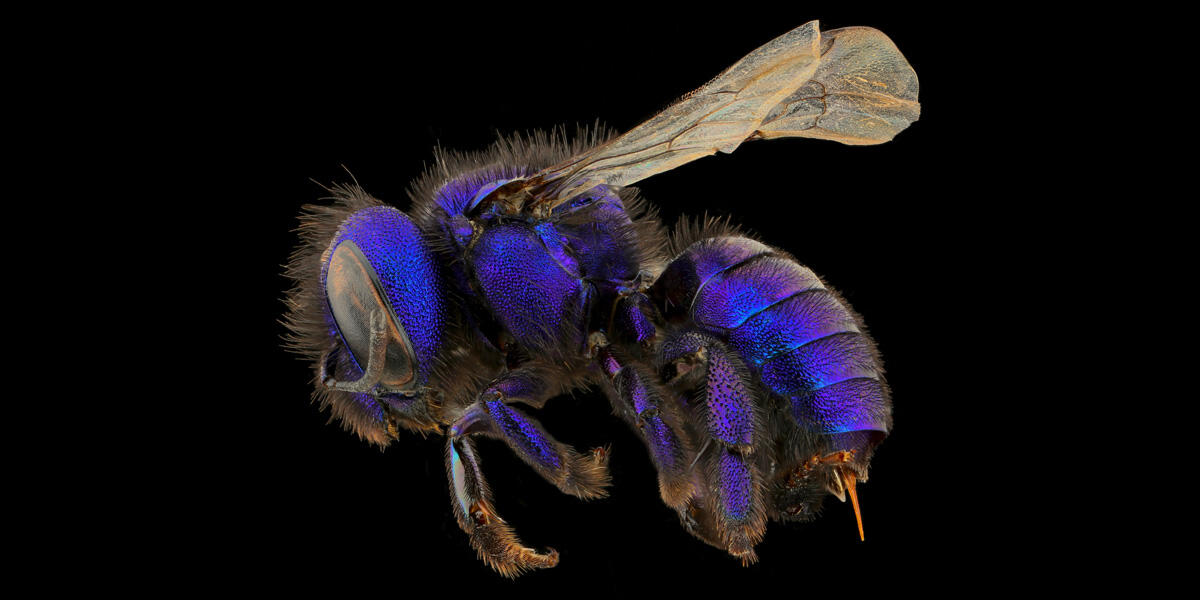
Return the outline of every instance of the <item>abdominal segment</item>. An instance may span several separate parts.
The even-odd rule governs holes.
[[[737,353],[770,394],[784,400],[792,416],[800,427],[813,434],[832,434],[863,430],[887,432],[891,419],[890,405],[882,379],[882,368],[873,343],[850,308],[811,271],[785,255],[746,238],[726,237],[703,240],[692,245],[667,269],[691,271],[695,291],[687,301],[687,314],[694,323],[722,338]]]
[[[827,287],[816,274],[784,253],[745,237],[728,235],[694,240],[670,262],[649,293],[668,323],[711,338],[708,348],[723,348],[745,371],[762,422],[751,455],[766,484],[764,508],[772,519],[807,520],[813,517],[827,494],[841,494],[846,469],[864,482],[873,449],[885,438],[892,424],[891,404],[878,353],[861,320],[837,293]],[[718,470],[717,490],[737,490],[738,464],[723,464]],[[683,372],[699,359],[711,373],[717,355],[710,354],[681,364],[674,372]],[[723,508],[736,513],[739,497],[731,493]],[[713,427],[718,439],[723,428]],[[663,347],[670,360],[671,348]]]

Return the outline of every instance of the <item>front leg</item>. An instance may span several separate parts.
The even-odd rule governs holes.
[[[521,458],[562,491],[585,499],[604,497],[610,480],[607,468],[607,453],[599,452],[584,455],[553,439],[536,420],[508,404],[519,401],[538,408],[558,390],[545,384],[550,375],[531,368],[510,371],[494,381],[449,429],[446,456],[448,474],[454,499],[454,510],[460,527],[470,536],[471,544],[487,564],[505,577],[515,577],[530,569],[554,567],[558,561],[558,553],[552,549],[543,554],[524,546],[513,530],[497,513],[470,436],[484,435],[501,439]]]
[[[559,391],[546,383],[552,375],[534,368],[523,368],[506,373],[493,382],[450,428],[451,437],[478,434],[501,439],[523,460],[565,493],[586,499],[605,498],[610,481],[606,452],[593,452],[585,455],[556,440],[546,432],[539,422],[510,404],[517,401],[538,408]]]
[[[514,578],[528,570],[554,567],[558,562],[558,553],[553,549],[540,553],[524,546],[512,529],[496,512],[493,506],[491,493],[482,474],[473,443],[469,438],[452,438],[447,441],[446,457],[448,474],[454,499],[454,512],[461,529],[469,535],[471,544],[483,561],[503,576]]]

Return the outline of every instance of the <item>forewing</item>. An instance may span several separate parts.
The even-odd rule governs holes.
[[[892,42],[880,31],[863,27],[844,28],[822,34],[813,20],[760,47],[709,82],[644,123],[608,143],[540,174],[546,187],[540,195],[556,204],[596,185],[625,186],[719,151],[731,153],[744,141],[751,138],[812,137],[833,140],[848,144],[875,144],[887,141],[919,116],[916,75]]]
[[[851,145],[879,144],[889,140],[919,118],[918,78],[904,57],[888,37],[878,30],[865,27],[851,27],[823,32],[820,65],[813,77],[790,94],[767,114],[756,134],[764,138],[789,137],[808,137],[832,140]]]

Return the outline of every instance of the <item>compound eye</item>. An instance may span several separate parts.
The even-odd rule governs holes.
[[[412,343],[404,328],[398,321],[375,269],[353,241],[344,240],[337,246],[329,260],[325,291],[338,331],[360,369],[366,369],[371,339],[371,313],[380,310],[385,315],[388,336],[385,367],[380,385],[400,392],[415,387],[415,361]]]

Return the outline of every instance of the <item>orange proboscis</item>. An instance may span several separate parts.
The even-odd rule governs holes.
[[[857,497],[856,488],[856,477],[853,471],[849,469],[842,469],[842,474],[846,484],[846,488],[850,496],[855,513],[859,533],[860,537],[860,541],[865,541],[864,531],[862,521],[860,508]]]

